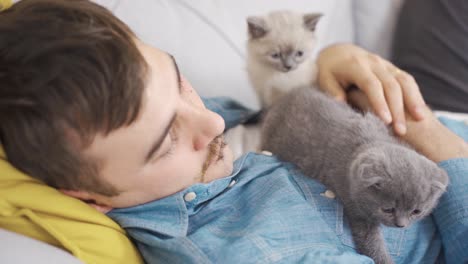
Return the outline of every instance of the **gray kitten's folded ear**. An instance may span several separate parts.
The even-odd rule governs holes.
[[[446,189],[449,182],[449,178],[448,175],[443,169],[439,168],[439,172],[434,174],[432,182],[432,188],[439,191],[445,192]]]
[[[265,18],[252,16],[247,18],[248,30],[250,38],[254,39],[263,37],[267,34],[269,30],[266,23]]]
[[[381,189],[383,184],[384,184],[384,178],[380,176],[379,175],[380,170],[378,169],[378,165],[374,164],[364,163],[360,163],[362,164],[357,165],[355,177],[356,183],[359,184],[364,187],[373,187],[377,189]]]
[[[379,190],[385,182],[386,179],[380,175],[384,175],[385,170],[382,161],[385,157],[380,152],[376,151],[368,151],[359,154],[352,162],[350,168],[350,172],[353,178],[352,184],[356,185],[356,188],[363,188],[374,187]]]
[[[308,30],[312,31],[315,31],[316,27],[317,24],[319,20],[323,15],[324,14],[318,13],[310,13],[308,14],[303,15],[304,25]]]

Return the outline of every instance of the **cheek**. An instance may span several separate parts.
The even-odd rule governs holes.
[[[264,60],[272,63],[277,61],[279,60],[272,57],[268,54],[263,56]]]
[[[282,64],[280,59],[275,59],[270,56],[269,56],[265,58],[269,64],[275,67],[282,67]]]
[[[390,214],[382,213],[384,212],[378,212],[379,216],[378,216],[381,220],[382,221],[387,224],[390,224],[394,222],[394,215]]]
[[[303,63],[306,57],[306,54],[304,53],[303,55],[299,57],[297,55],[294,60],[297,64]]]
[[[272,63],[273,61],[277,60],[279,60],[274,58],[270,55],[274,53],[270,51],[265,51],[260,54],[259,55],[260,59],[266,62]]]
[[[201,169],[203,162],[203,157],[195,155],[192,155],[183,148],[178,148],[174,153],[165,160],[163,160],[149,167],[145,173],[147,177],[147,185],[154,185],[156,181],[157,188],[161,190],[165,195],[169,195],[189,186],[194,183],[195,179],[200,173],[201,176]]]
[[[427,214],[426,213],[422,213],[418,215],[412,215],[411,213],[409,217],[407,217],[411,220],[409,221],[415,221],[423,218],[427,216]]]

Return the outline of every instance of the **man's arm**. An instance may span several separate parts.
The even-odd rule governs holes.
[[[428,107],[426,106],[421,108],[425,117],[423,120],[415,120],[412,116],[407,113],[406,118],[407,133],[401,136],[401,138],[410,144],[419,152],[435,162],[439,162],[451,159],[460,158],[468,158],[468,144],[460,137],[454,133],[437,119]],[[349,102],[360,109],[368,111],[373,111],[368,100],[366,95],[362,92],[358,90],[353,90],[348,93]]]

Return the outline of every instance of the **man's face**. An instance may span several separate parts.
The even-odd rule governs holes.
[[[198,182],[206,182],[229,175],[232,171],[233,157],[231,150],[217,136],[221,135],[225,127],[223,119],[217,114],[206,109],[199,96],[187,81],[182,77],[179,84],[178,71],[174,61],[168,54],[137,41],[138,48],[146,60],[149,66],[147,85],[143,97],[143,105],[138,119],[130,125],[116,130],[106,136],[98,135],[93,142],[85,151],[85,155],[98,160],[102,166],[100,172],[100,177],[115,187],[121,193],[117,196],[109,197],[93,194],[90,198],[101,204],[116,208],[133,206],[168,196]]]

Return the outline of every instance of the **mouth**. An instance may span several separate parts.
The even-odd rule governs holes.
[[[222,135],[219,135],[210,143],[209,148],[209,152],[207,157],[203,165],[201,175],[201,182],[204,182],[206,173],[210,165],[214,164],[224,158],[223,150],[226,146],[228,144],[226,144]]]

